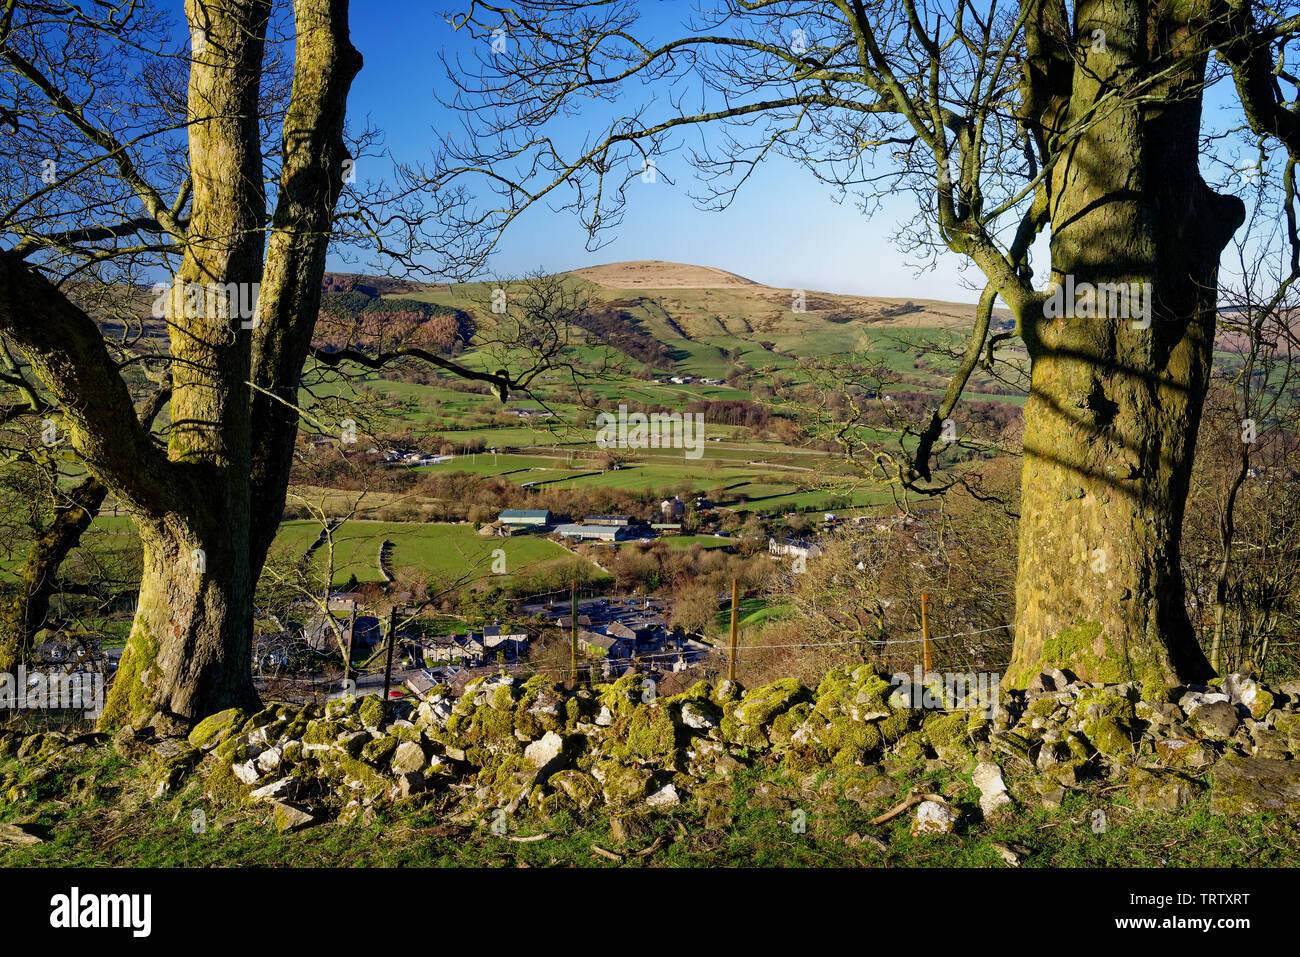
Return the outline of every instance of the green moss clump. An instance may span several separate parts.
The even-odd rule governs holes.
[[[588,811],[598,806],[601,801],[601,790],[590,775],[574,769],[565,769],[552,774],[549,779],[548,785],[566,798],[568,803],[580,811]]]
[[[1107,716],[1099,719],[1090,726],[1088,738],[1097,750],[1110,756],[1118,756],[1132,752],[1133,742],[1130,730],[1111,717]]]
[[[574,697],[567,698],[564,705],[565,723],[564,727],[566,731],[571,732],[575,730],[578,723],[584,719],[583,709],[581,699]]]
[[[336,755],[331,752],[330,763],[336,762],[344,782],[351,789],[361,791],[366,798],[375,799],[384,794],[392,784],[390,780],[359,759],[344,755]]]
[[[697,682],[685,691],[668,699],[669,704],[680,704],[688,701],[697,702],[708,702],[712,700],[714,687],[708,681],[702,680]]]
[[[600,763],[598,778],[603,778],[603,791],[607,803],[617,806],[629,806],[641,802],[648,796],[653,774],[647,769],[624,766],[615,761],[608,760]]]
[[[1040,718],[1049,719],[1061,706],[1060,702],[1050,697],[1040,697],[1030,702],[1024,711],[1024,719]]]
[[[773,720],[769,735],[772,741],[779,746],[788,744],[794,732],[806,722],[813,713],[812,705],[805,701],[796,704],[780,714]]]
[[[366,742],[361,748],[360,755],[362,760],[376,767],[380,767],[391,758],[398,745],[398,737],[391,735],[385,735]]]
[[[784,772],[788,777],[797,778],[825,767],[831,755],[824,749],[809,745],[789,748],[783,756],[782,765]]]
[[[613,728],[613,738],[622,742],[611,749],[611,754],[622,760],[634,759],[673,766],[677,747],[676,728],[667,707],[656,703],[636,709],[629,716],[618,720]]]
[[[849,751],[854,758],[863,754],[874,755],[881,750],[885,740],[878,723],[854,721],[843,714],[832,719],[817,735],[818,740],[831,752]]]
[[[711,699],[713,703],[721,707],[739,700],[743,693],[743,688],[738,682],[727,679],[719,683],[713,690]]]
[[[934,713],[927,717],[923,724],[923,732],[931,747],[937,749],[942,746],[953,745],[964,746],[968,743],[967,726],[968,720],[966,715],[961,713]]]
[[[814,709],[821,716],[829,718],[841,712],[851,686],[848,673],[842,667],[829,670],[819,684],[813,695]]]
[[[749,691],[733,712],[735,719],[743,724],[758,727],[768,724],[777,715],[808,694],[796,678],[785,678]]]
[[[1076,713],[1080,716],[1079,729],[1096,750],[1110,756],[1115,757],[1133,753],[1134,729],[1137,723],[1136,709],[1131,699],[1108,688],[1095,689],[1084,689],[1079,693],[1076,704]]]
[[[357,711],[359,717],[363,725],[368,728],[377,728],[381,726],[387,715],[387,709],[384,701],[378,695],[367,695],[360,699]]]
[[[913,732],[904,735],[895,742],[891,750],[893,754],[904,761],[913,762],[923,760],[927,754],[924,736],[921,732]]]
[[[304,744],[321,745],[333,744],[343,731],[343,726],[338,722],[325,719],[315,719],[309,722],[303,733],[302,740]]]
[[[246,717],[245,712],[238,708],[230,708],[203,719],[189,732],[188,741],[192,746],[205,750],[210,750],[216,747],[236,728],[242,726]]]
[[[282,733],[284,737],[291,739],[301,739],[310,721],[318,716],[318,710],[314,705],[309,703],[296,712],[288,715],[288,722]]]
[[[615,720],[626,717],[641,703],[643,676],[631,671],[610,684],[597,685],[596,690],[598,702],[609,709]]]
[[[101,729],[112,730],[136,717],[146,717],[154,711],[149,691],[153,682],[159,648],[158,643],[144,618],[136,617],[124,652],[98,724]]]
[[[500,711],[513,711],[515,703],[512,685],[502,684],[496,687],[489,698],[488,702],[490,706]]]
[[[759,727],[743,724],[737,721],[734,715],[735,702],[729,702],[722,718],[719,723],[718,729],[725,741],[736,746],[753,749],[765,749],[770,747],[771,743],[766,735]]]
[[[913,729],[917,721],[917,713],[909,710],[899,710],[889,717],[881,720],[877,725],[884,740],[890,744],[898,741],[904,734]]]

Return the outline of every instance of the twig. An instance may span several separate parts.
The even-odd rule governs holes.
[[[888,821],[923,801],[933,801],[937,803],[946,804],[946,800],[941,796],[929,793],[911,795],[900,804],[870,821],[871,825],[878,825]]]
[[[593,843],[591,847],[595,853],[610,860],[619,861],[623,861],[623,855],[618,853],[607,850]]]
[[[635,856],[640,857],[647,857],[663,846],[664,840],[662,836],[656,838],[654,842],[648,847],[642,850],[635,852]]]

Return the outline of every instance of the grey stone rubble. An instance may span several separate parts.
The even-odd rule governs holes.
[[[760,765],[765,778],[754,794],[755,805],[783,813],[816,802],[850,801],[875,814],[902,798],[892,776],[907,766],[949,773],[943,804],[928,799],[912,812],[914,828],[945,834],[967,816],[990,818],[1033,802],[1056,808],[1070,791],[1100,783],[1124,787],[1133,808],[1159,813],[1179,809],[1209,789],[1211,809],[1219,813],[1300,814],[1300,685],[1269,688],[1247,676],[1231,675],[1209,686],[1154,690],[1144,698],[1137,684],[1101,685],[1054,670],[1034,679],[1026,691],[1005,691],[993,712],[915,709],[893,698],[890,680],[866,667],[832,670],[814,690],[787,679],[748,690],[733,682],[699,683],[683,694],[643,701],[640,675],[569,693],[542,676],[523,681],[504,674],[481,679],[456,699],[445,686],[434,687],[423,698],[385,704],[376,697],[331,701],[323,707],[274,704],[251,716],[234,709],[203,720],[185,739],[162,737],[150,726],[123,728],[111,741],[118,753],[150,764],[160,799],[198,781],[207,801],[263,812],[280,830],[296,830],[324,821],[369,821],[385,805],[436,800],[451,822],[488,826],[500,811],[546,817],[559,811],[608,813],[617,820],[655,814],[699,813],[708,829],[729,825],[732,779]],[[50,762],[75,742],[65,736],[0,734],[0,751]],[[618,827],[637,830],[633,819]]]

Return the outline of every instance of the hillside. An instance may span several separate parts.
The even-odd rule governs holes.
[[[639,260],[614,263],[574,270],[570,274],[605,287],[619,289],[644,288],[656,289],[675,288],[721,288],[759,286],[754,281],[716,268],[654,260]]]
[[[974,305],[939,301],[862,296],[775,287],[713,267],[657,261],[631,261],[580,268],[559,275],[584,297],[599,321],[586,327],[593,345],[607,345],[633,359],[629,369],[722,378],[737,364],[798,375],[799,359],[854,354],[871,355],[917,392],[942,390],[949,361],[938,353],[923,358],[921,352],[929,347],[960,348],[973,319]],[[446,284],[377,293],[385,299],[416,300],[473,315],[479,328],[491,328],[497,321],[488,306],[497,283]],[[329,274],[326,278],[327,289],[354,288],[372,293],[383,287],[368,278]],[[968,390],[975,395],[1006,392],[978,371]],[[1020,365],[1024,351],[1013,340],[999,350],[999,355]],[[1005,330],[1012,323],[1009,311],[997,310],[994,327]],[[517,284],[502,281],[508,292]],[[618,337],[606,333],[621,329]]]

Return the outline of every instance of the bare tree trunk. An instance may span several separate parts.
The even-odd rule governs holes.
[[[35,636],[45,625],[52,597],[59,589],[58,571],[66,557],[79,544],[81,536],[90,525],[106,497],[107,489],[92,475],[65,493],[63,501],[57,504],[51,525],[34,540],[18,576],[17,594],[0,606],[0,671],[11,671],[19,661],[27,660],[34,645]]]
[[[251,617],[253,583],[247,561],[247,527],[239,528],[215,511],[204,515],[202,529],[177,523],[175,514],[162,521],[140,525],[144,561],[139,603],[129,642],[105,712],[106,723],[111,723],[109,709],[115,718],[148,717],[160,711],[188,720],[232,706],[252,707],[258,702],[251,680]]]
[[[174,391],[169,457],[191,477],[196,496],[178,492],[171,512],[135,509],[145,558],[139,610],[101,725],[109,726],[162,711],[191,722],[226,707],[256,703],[251,674],[253,599],[256,582],[282,514],[297,414],[283,402],[294,403],[305,354],[318,311],[325,256],[343,176],[343,122],[348,88],[361,63],[348,38],[347,0],[296,0],[295,81],[284,125],[281,187],[263,269],[262,228],[265,208],[257,126],[257,88],[267,7],[261,1],[245,7],[191,0],[187,11],[193,25],[205,24],[207,41],[191,73],[190,113],[211,118],[190,126],[195,187],[191,237],[177,281],[204,283],[261,282],[253,332],[236,317],[178,318],[173,296],[173,331]],[[251,393],[250,381],[273,394]]]
[[[1130,306],[1129,315],[1048,316],[1023,325],[1032,362],[1031,389],[1025,413],[1016,639],[1007,682],[1021,686],[1046,665],[1064,667],[1089,680],[1142,680],[1162,685],[1210,677],[1210,666],[1198,644],[1185,605],[1180,556],[1181,528],[1199,422],[1208,384],[1216,317],[1217,266],[1221,251],[1245,215],[1240,201],[1211,192],[1196,170],[1204,57],[1177,49],[1188,13],[1178,10],[1160,36],[1148,35],[1145,5],[1135,1],[1078,4],[1076,36],[1104,30],[1104,48],[1086,53],[1086,69],[1076,71],[1064,121],[1092,124],[1052,175],[1052,278],[1075,284],[1149,284],[1150,329]],[[1154,103],[1102,98],[1116,89],[1134,89],[1145,80]]]

